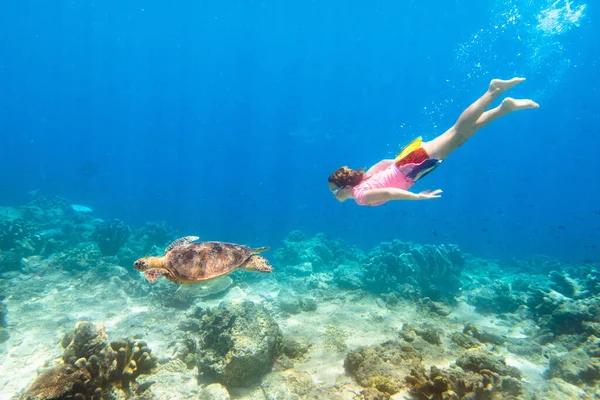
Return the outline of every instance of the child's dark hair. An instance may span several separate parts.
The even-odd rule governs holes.
[[[343,187],[348,186],[352,187],[357,185],[363,180],[364,176],[364,168],[357,170],[353,170],[346,166],[343,166],[330,175],[327,181],[334,184],[338,187]]]

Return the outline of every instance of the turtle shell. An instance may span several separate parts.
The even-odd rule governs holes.
[[[215,278],[230,273],[246,261],[255,252],[249,247],[242,245],[220,242],[200,242],[183,245],[175,248],[169,251],[165,254],[165,268],[172,272],[176,277],[184,281],[193,282],[197,282]]]

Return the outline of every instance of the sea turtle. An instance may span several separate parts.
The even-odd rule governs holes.
[[[135,269],[144,273],[145,277],[151,282],[155,282],[160,275],[178,284],[194,284],[220,277],[237,269],[269,273],[273,271],[267,260],[257,254],[266,251],[269,247],[262,247],[254,249],[243,245],[221,242],[202,242],[192,243],[200,238],[196,236],[188,236],[176,240],[167,247],[163,256],[157,257],[146,257],[138,259],[134,264]]]

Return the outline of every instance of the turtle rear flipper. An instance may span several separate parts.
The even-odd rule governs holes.
[[[255,255],[249,258],[245,263],[240,266],[240,269],[251,271],[266,273],[270,273],[274,270],[273,268],[264,257]]]

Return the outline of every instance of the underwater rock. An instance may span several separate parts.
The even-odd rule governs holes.
[[[248,387],[258,382],[272,367],[277,357],[281,353],[283,339],[279,326],[265,308],[250,301],[239,303],[230,303],[224,302],[218,307],[202,316],[198,341],[198,365],[199,371],[225,385],[233,387]]]
[[[344,361],[344,367],[347,374],[354,378],[359,385],[376,389],[380,392],[390,395],[398,392],[403,385],[404,377],[409,373],[411,366],[420,363],[422,359],[422,354],[410,345],[396,341],[388,341],[379,345],[362,347],[353,351],[349,352]]]
[[[408,324],[404,324],[399,334],[400,338],[401,338],[409,342],[415,341],[417,336],[429,343],[438,346],[442,344],[439,332],[434,328],[430,326],[426,325],[420,326],[415,326]]]
[[[371,251],[363,262],[364,279],[368,288],[376,293],[396,291],[403,285],[407,283],[419,289],[421,297],[429,297],[434,300],[451,299],[457,294],[461,286],[460,275],[465,262],[464,257],[457,246],[451,245],[442,245],[438,246],[428,245],[418,245],[395,241],[382,243]]]
[[[571,301],[567,297],[553,290],[548,290],[540,288],[532,288],[527,294],[526,305],[532,313],[538,317],[550,316],[558,306],[564,302]]]
[[[537,359],[543,355],[543,347],[539,344],[529,339],[521,339],[507,345],[507,350],[512,353],[528,357],[534,357]]]
[[[600,378],[600,360],[596,357],[590,357],[584,349],[577,349],[565,355],[551,357],[548,368],[544,374],[546,378],[559,378],[576,385],[584,383],[590,385],[595,384]]]
[[[226,388],[222,386],[222,385],[218,383],[214,383],[207,386],[203,389],[199,397],[204,400],[230,400],[230,395]]]
[[[505,344],[506,340],[500,335],[489,332],[482,328],[477,328],[477,326],[471,323],[466,323],[463,330],[463,333],[471,336],[481,343],[489,343],[497,345]]]
[[[24,400],[50,400],[86,398],[87,391],[85,387],[86,383],[90,381],[91,377],[88,371],[79,369],[69,365],[64,364],[58,367],[47,369],[40,374],[29,387],[21,398]]]
[[[103,328],[95,326],[92,322],[82,321],[76,324],[74,332],[66,335],[63,339],[63,344],[68,343],[63,354],[63,359],[66,364],[74,364],[78,359],[83,358],[87,359],[102,352],[106,353],[108,350],[108,335]]]
[[[131,234],[131,229],[122,221],[118,219],[109,219],[101,222],[97,225],[94,233],[93,238],[98,244],[103,255],[113,256],[117,254],[122,246],[124,246]]]
[[[467,349],[478,348],[481,344],[476,339],[469,335],[463,333],[457,332],[452,335],[451,339],[453,343],[462,348]]]
[[[420,304],[424,306],[429,312],[445,317],[451,314],[452,312],[449,307],[442,303],[433,301],[429,297],[423,298]]]
[[[359,267],[351,267],[347,265],[341,265],[334,270],[334,275],[337,285],[342,289],[347,289],[352,290],[359,289],[365,286],[363,270]]]
[[[316,388],[312,378],[308,373],[291,370],[269,374],[261,384],[261,388],[267,400],[275,400],[282,399],[297,400],[306,399],[310,392]]]
[[[555,270],[549,272],[549,277],[552,281],[551,288],[567,297],[573,299],[579,297],[580,291],[579,284],[575,280],[571,278],[566,274],[562,274]]]
[[[289,337],[285,336],[283,340],[283,347],[282,349],[284,354],[291,359],[301,359],[309,351],[310,345],[306,340]]]
[[[547,327],[556,335],[569,334],[580,334],[585,332],[586,327],[584,322],[600,322],[600,299],[596,298],[590,298],[581,300],[563,302],[553,311],[547,323]]]
[[[511,376],[521,380],[522,374],[516,367],[508,366],[503,358],[487,351],[477,349],[475,350],[468,350],[460,356],[456,363],[456,365],[460,367],[464,370],[479,373],[483,370],[488,370],[497,373],[502,376]]]
[[[524,300],[516,296],[512,291],[510,284],[500,281],[496,281],[492,285],[484,287],[472,294],[468,296],[468,303],[476,307],[476,311],[483,314],[495,313],[511,313],[516,311],[520,305],[524,304]]]

